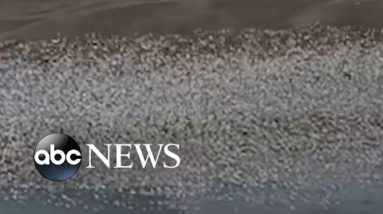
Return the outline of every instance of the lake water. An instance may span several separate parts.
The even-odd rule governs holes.
[[[380,214],[383,206],[380,202],[383,195],[383,187],[380,183],[366,188],[351,185],[339,192],[333,192],[332,199],[338,202],[331,201],[329,206],[322,206],[315,202],[304,203],[293,207],[286,205],[269,206],[268,203],[261,204],[247,203],[239,198],[228,201],[224,200],[219,201],[215,200],[201,200],[186,208],[175,208],[165,206],[151,205],[147,202],[154,200],[147,198],[138,198],[134,200],[135,207],[117,207],[112,204],[102,203],[93,199],[88,200],[86,204],[89,208],[85,209],[77,206],[73,207],[57,206],[46,204],[46,196],[40,196],[36,195],[30,199],[19,202],[13,201],[5,201],[0,198],[0,213],[11,214],[39,213],[41,214],[50,213],[54,209],[56,214],[109,214],[107,213],[122,214],[128,213],[135,214],[212,214],[210,213],[231,214],[235,213],[244,214],[251,214],[255,211],[259,214],[355,214]],[[84,198],[89,198],[85,194]]]
[[[79,0],[75,1],[59,0],[0,0],[0,39],[39,39],[51,37],[58,33],[69,36],[75,36],[93,32],[110,35],[125,35],[135,32],[186,33],[197,28],[211,29],[257,27],[288,27],[318,21],[336,24],[351,24],[369,26],[381,26],[383,17],[383,2],[379,0],[253,0]]]

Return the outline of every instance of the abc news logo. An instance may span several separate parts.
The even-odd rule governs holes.
[[[96,159],[100,160],[107,168],[122,169],[127,169],[132,168],[136,163],[132,161],[131,152],[133,149],[138,157],[138,165],[143,168],[150,167],[155,168],[159,166],[171,169],[177,168],[181,162],[180,156],[175,152],[179,150],[179,144],[160,144],[156,145],[146,144],[107,144],[103,145],[107,150],[106,154],[102,153],[94,144],[86,144],[88,151],[88,164],[85,168],[89,169],[96,168],[93,164],[93,160]],[[78,171],[82,162],[82,153],[80,148],[76,141],[68,135],[60,134],[52,134],[43,138],[36,147],[34,157],[35,166],[38,172],[44,177],[53,181],[64,181],[74,176]],[[112,162],[111,151],[115,151],[115,161]],[[159,162],[160,156],[165,155],[166,161]]]

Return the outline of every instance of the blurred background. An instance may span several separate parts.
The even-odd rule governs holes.
[[[379,0],[253,0],[78,0],[74,1],[62,0],[0,0],[0,39],[39,39],[48,38],[59,33],[66,36],[73,36],[93,32],[109,35],[114,34],[124,35],[136,32],[141,33],[151,32],[156,33],[186,33],[197,28],[210,29],[255,27],[289,27],[317,21],[334,24],[345,24],[369,26],[379,26],[383,24],[383,1]]]

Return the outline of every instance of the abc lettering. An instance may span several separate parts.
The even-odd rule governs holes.
[[[81,161],[81,154],[79,151],[75,150],[71,150],[65,154],[64,151],[60,150],[55,150],[54,145],[50,145],[50,150],[48,154],[48,152],[44,150],[40,150],[36,152],[34,158],[35,162],[39,165],[50,165],[51,163],[55,165],[60,165],[64,163],[65,161],[71,165],[76,165],[80,163]]]

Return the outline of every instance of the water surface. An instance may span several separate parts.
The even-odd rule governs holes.
[[[59,33],[64,35],[75,36],[93,32],[109,35],[124,35],[136,32],[141,33],[153,32],[166,33],[187,33],[197,28],[210,29],[255,27],[289,27],[317,21],[335,24],[347,24],[369,26],[381,26],[383,17],[383,2],[379,0],[247,0],[80,0],[76,1],[56,0],[0,0],[0,39],[39,39],[51,37]]]

